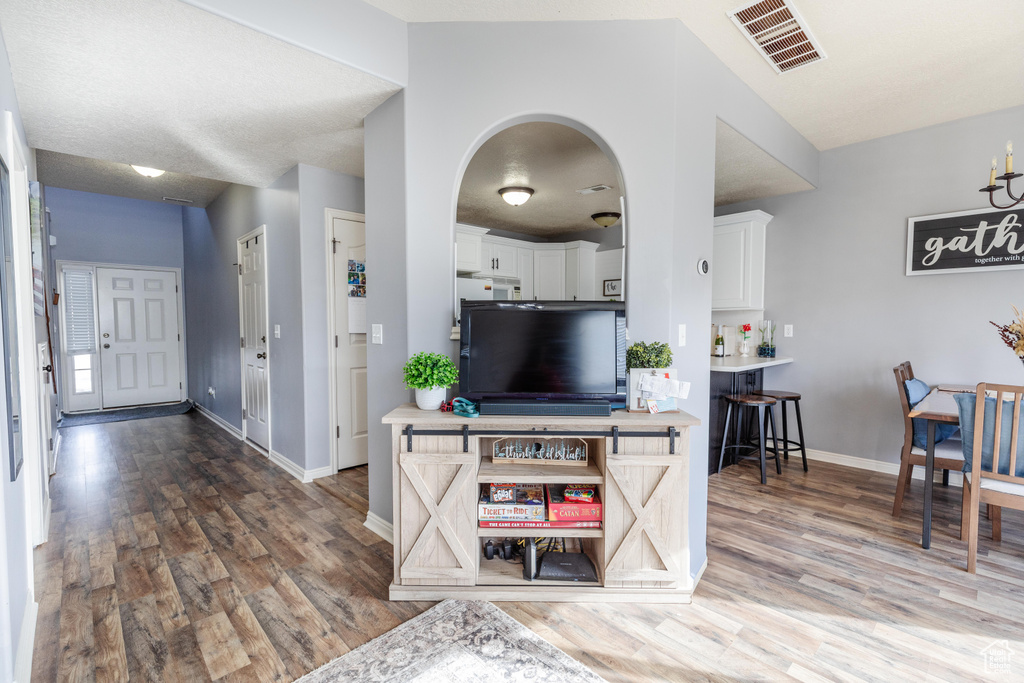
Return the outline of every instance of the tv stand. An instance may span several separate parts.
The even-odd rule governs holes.
[[[611,406],[609,402],[604,400],[569,400],[505,399],[482,399],[479,403],[480,415],[529,416],[609,416],[611,412]]]
[[[688,543],[689,428],[701,423],[687,412],[653,414],[618,411],[603,417],[571,416],[518,417],[485,415],[471,419],[440,411],[423,411],[408,403],[385,416],[382,421],[393,426],[394,576],[389,593],[391,600],[431,601],[452,598],[497,601],[621,602],[687,603],[695,586]],[[481,484],[493,482],[593,484],[603,504],[602,528],[510,528],[480,527],[476,516]],[[523,579],[522,564],[485,559],[483,547],[489,539],[544,537],[570,538],[586,552],[597,572],[597,582],[571,582]],[[588,448],[588,464],[495,463],[492,456],[497,439],[530,436],[574,436],[585,441]]]

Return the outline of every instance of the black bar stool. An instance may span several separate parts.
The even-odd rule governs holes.
[[[758,459],[760,463],[761,483],[766,485],[766,460],[768,456],[775,460],[777,473],[781,475],[781,466],[777,441],[773,407],[777,400],[768,396],[749,394],[734,394],[723,397],[728,403],[718,470],[721,473],[726,451],[734,449],[748,451],[755,448],[758,452],[758,456],[736,455],[734,459]],[[741,438],[742,413],[748,408],[756,409],[759,434],[758,444],[743,442]],[[729,445],[729,427],[735,405],[737,409],[734,444]],[[774,449],[766,449],[766,432],[770,424]],[[769,450],[773,453],[770,457],[765,453]]]
[[[805,447],[800,406],[801,395],[799,393],[777,390],[757,390],[755,394],[773,398],[781,404],[783,439],[783,458],[788,461],[790,445],[798,447],[801,452],[804,472],[808,471],[807,459]],[[787,406],[790,402],[794,404],[797,423],[799,440],[792,440],[788,437]]]

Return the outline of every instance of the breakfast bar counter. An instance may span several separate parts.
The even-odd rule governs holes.
[[[754,356],[744,357],[736,355],[721,357],[711,357],[711,371],[731,373],[745,372],[792,363],[794,358],[786,357],[763,358]]]

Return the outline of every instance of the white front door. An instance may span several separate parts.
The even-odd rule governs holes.
[[[263,226],[238,241],[238,255],[240,267],[240,323],[242,332],[243,398],[243,433],[247,439],[269,452],[270,447],[269,430],[269,376],[268,372],[266,263],[265,235]]]
[[[338,470],[368,463],[368,447],[367,443],[368,423],[367,398],[366,299],[374,284],[368,283],[365,265],[365,226],[363,222],[330,216],[333,243],[334,267],[334,319],[335,323],[334,380],[336,415],[335,435]]]
[[[180,374],[177,279],[174,271],[96,268],[99,310],[102,406],[107,408],[180,401],[182,394]]]

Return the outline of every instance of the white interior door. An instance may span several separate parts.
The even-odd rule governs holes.
[[[269,384],[267,335],[268,331],[267,310],[265,228],[261,227],[238,241],[238,255],[240,267],[240,316],[243,375],[243,433],[247,439],[269,452],[270,448],[269,427]]]
[[[367,395],[366,300],[372,284],[368,284],[365,269],[365,226],[363,222],[330,216],[333,243],[334,303],[335,338],[334,363],[336,461],[338,470],[368,463],[367,433],[368,427]]]
[[[97,267],[96,272],[100,329],[100,361],[103,408],[108,408],[180,401],[182,393],[180,370],[177,279],[175,271],[145,270]]]

